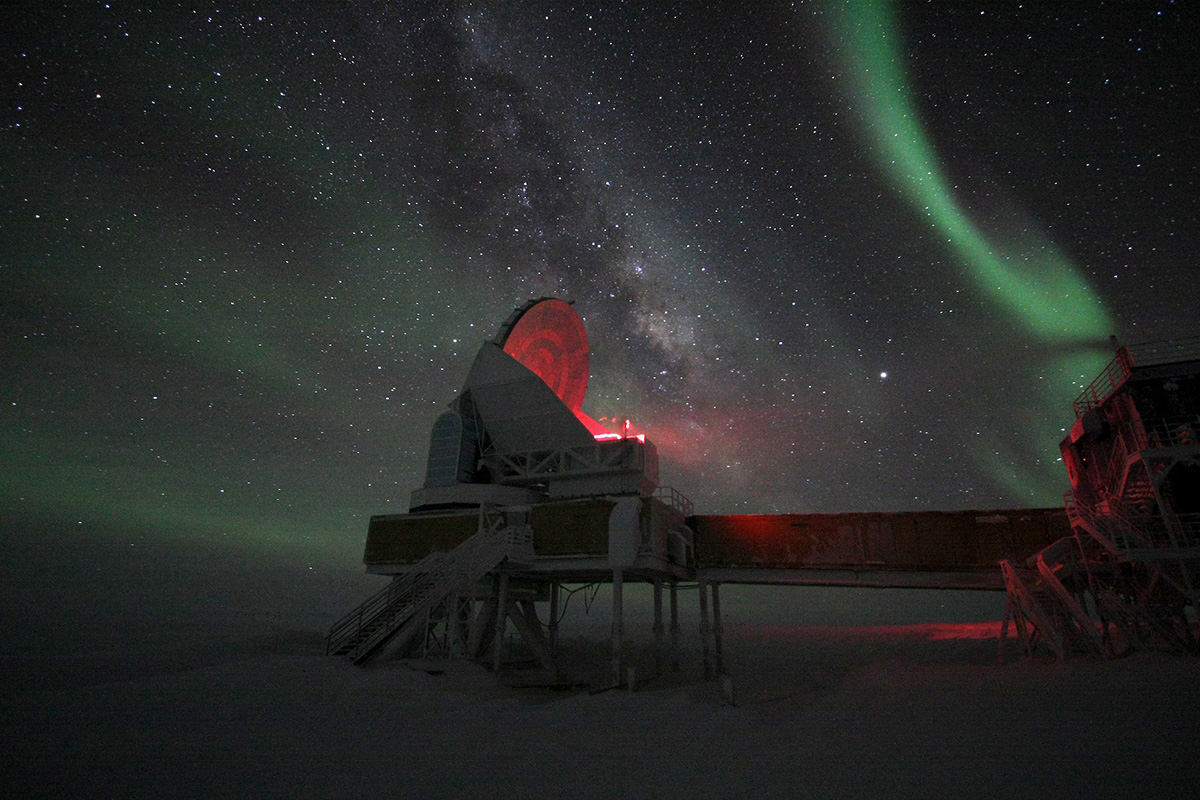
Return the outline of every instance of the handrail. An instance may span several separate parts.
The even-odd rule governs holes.
[[[1200,336],[1176,339],[1146,342],[1128,346],[1118,346],[1115,358],[1106,365],[1104,369],[1078,396],[1073,404],[1077,418],[1089,410],[1101,404],[1119,388],[1130,374],[1135,363],[1141,366],[1153,366],[1200,359]]]
[[[347,655],[357,663],[368,658],[411,618],[452,592],[466,590],[505,558],[519,541],[525,538],[508,523],[503,511],[489,506],[481,506],[478,531],[451,551],[434,553],[418,563],[414,569],[365,601],[332,626],[327,636],[326,655],[348,649]]]
[[[410,572],[393,580],[380,591],[373,595],[331,626],[327,636],[327,655],[338,649],[360,634],[369,624],[390,607],[398,606],[403,602],[402,598],[413,594],[419,589],[422,579],[438,570],[446,559],[446,553],[433,553],[421,562]]]
[[[1013,565],[1008,560],[1001,560],[1000,565],[1010,599],[1015,600],[1014,614],[1022,614],[1052,649],[1060,662],[1065,656],[1065,648],[1061,633],[1051,620],[1035,597],[1030,587],[1026,585]],[[1032,643],[1032,637],[1027,638],[1023,636],[1022,646],[1028,650]],[[1020,634],[1022,625],[1018,623],[1018,631]]]
[[[1200,449],[1200,416],[1179,416],[1170,418],[1147,419],[1138,418],[1121,422],[1113,427],[1110,440],[1111,445],[1106,452],[1097,456],[1101,485],[1110,491],[1117,491],[1123,484],[1130,457],[1143,451],[1181,447],[1195,447]]]
[[[1180,548],[1200,546],[1200,513],[1175,514],[1135,513],[1111,501],[1105,503],[1103,512],[1079,501],[1071,491],[1063,495],[1070,523],[1079,525],[1115,555],[1135,549]]]
[[[1073,521],[1074,517],[1076,502],[1073,491],[1069,490],[1064,492],[1063,497],[1063,501],[1064,507],[1068,515],[1069,520]]]
[[[1094,623],[1080,603],[1062,583],[1051,567],[1046,562],[1042,554],[1037,554],[1036,559],[1036,567],[1044,585],[1048,587],[1054,595],[1060,605],[1066,610],[1088,642],[1097,654],[1103,654],[1104,650],[1103,641]]]
[[[611,440],[598,440],[588,444],[570,447],[491,453],[485,459],[500,483],[511,485],[521,485],[555,479],[575,478],[608,473],[644,473],[647,468],[647,447],[638,439],[627,438]]]
[[[1082,502],[1071,492],[1066,492],[1063,498],[1071,525],[1081,527],[1107,550],[1115,555],[1127,551],[1130,547],[1125,526],[1118,524],[1114,527],[1114,518],[1097,513],[1090,505]]]
[[[403,576],[399,576],[331,626],[330,636],[334,636],[340,629],[347,627],[349,623],[369,614],[367,612],[388,605],[390,598],[403,592],[421,576],[429,572],[436,562],[443,557],[444,553],[433,553],[417,565],[414,569]]]
[[[660,486],[654,491],[653,496],[659,499],[674,510],[678,511],[686,518],[691,517],[694,512],[694,507],[690,499],[677,490],[672,487],[666,486]]]
[[[1113,432],[1112,446],[1104,459],[1108,462],[1098,465],[1103,485],[1107,487],[1117,487],[1123,484],[1130,456],[1143,450],[1146,439],[1145,432],[1140,420],[1131,420],[1116,427]]]
[[[1186,416],[1137,421],[1143,429],[1146,445],[1143,449],[1160,449],[1174,447],[1200,446],[1200,416]]]
[[[1200,546],[1200,513],[1187,513],[1175,515],[1180,527],[1181,546],[1186,547],[1193,547]]]
[[[1112,429],[1113,440],[1119,440],[1122,447],[1129,453],[1150,449],[1161,449],[1175,447],[1200,446],[1200,415],[1153,418],[1137,418],[1117,423]]]
[[[1132,359],[1127,348],[1121,347],[1114,358],[1106,365],[1104,369],[1079,395],[1073,403],[1077,418],[1082,416],[1085,412],[1100,405],[1122,385],[1132,370]]]

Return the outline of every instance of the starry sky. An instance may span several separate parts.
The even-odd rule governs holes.
[[[541,295],[574,300],[592,341],[590,415],[628,417],[660,447],[663,482],[687,493],[702,513],[953,509],[1057,505],[1067,484],[1056,445],[1072,419],[1071,401],[1109,359],[1108,336],[1134,342],[1195,335],[1200,204],[1200,32],[1196,9],[1166,2],[1068,4],[827,2],[669,7],[665,4],[311,3],[266,4],[259,10],[117,3],[7,4],[0,12],[0,337],[0,501],[7,529],[31,526],[97,535],[236,540],[357,561],[369,514],[402,511],[423,477],[430,425],[459,389],[475,352],[516,306]]]

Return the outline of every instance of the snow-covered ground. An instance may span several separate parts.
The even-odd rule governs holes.
[[[274,582],[266,600],[247,599],[258,573],[208,563],[204,586],[191,585],[197,605],[130,608],[153,594],[154,576],[123,575],[114,567],[86,593],[56,596],[58,609],[41,609],[34,575],[6,589],[4,685],[0,700],[0,788],[4,797],[354,797],[572,798],[587,797],[1195,797],[1199,794],[1200,660],[1147,653],[1116,661],[996,662],[996,621],[825,625],[762,620],[747,609],[752,593],[725,592],[727,657],[736,705],[725,704],[720,684],[700,681],[694,611],[687,605],[684,670],[642,683],[636,692],[512,688],[476,665],[457,663],[438,676],[389,662],[364,669],[322,655],[324,627],[347,607],[320,608],[360,588],[329,576],[283,590]],[[584,683],[602,684],[609,668],[603,597],[588,614],[569,617],[563,633],[563,661]],[[631,610],[629,654],[640,678],[648,678],[653,660],[645,614]],[[27,627],[34,604],[42,634]],[[43,635],[56,645],[33,646]]]

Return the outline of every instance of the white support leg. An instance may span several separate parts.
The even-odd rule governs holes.
[[[489,597],[480,602],[480,607],[471,617],[469,625],[469,634],[467,642],[467,657],[473,659],[485,659],[489,648],[494,637],[497,608],[497,602],[495,597]]]
[[[623,676],[623,571],[616,568],[613,573],[612,641],[612,664],[614,683],[620,684]]]
[[[444,621],[445,635],[445,654],[448,659],[453,657],[458,641],[458,620],[460,609],[460,596],[455,592],[449,596],[446,601],[447,610]]]
[[[673,578],[670,582],[670,614],[671,658],[673,671],[681,671],[681,632],[678,611],[677,583]]]
[[[550,589],[550,609],[548,625],[548,640],[550,649],[552,653],[556,654],[557,652],[559,617],[560,587],[559,582],[552,582]]]
[[[557,680],[557,668],[547,640],[543,634],[542,628],[532,600],[523,600],[510,603],[509,615],[515,627],[525,643],[534,653],[544,669],[548,672],[552,680]]]
[[[502,572],[499,577],[496,626],[493,644],[493,671],[499,672],[502,660],[506,621],[508,614],[508,585],[509,577],[507,573]]]
[[[701,578],[698,582],[701,621],[700,626],[702,657],[704,680],[713,680],[713,667],[710,640],[712,631],[709,617],[708,594],[708,584]]]
[[[662,580],[656,577],[653,582],[654,612],[654,619],[653,630],[655,641],[655,675],[661,675],[664,670],[664,655],[663,651],[664,637],[662,598]]]
[[[723,632],[719,593],[719,583],[715,582],[711,585],[712,597],[713,623],[713,635],[717,676],[724,675],[725,671],[723,656]]]

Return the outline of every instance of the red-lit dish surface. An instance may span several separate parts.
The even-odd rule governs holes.
[[[581,318],[567,302],[549,298],[534,305],[520,317],[505,340],[504,351],[540,377],[573,412],[579,413],[587,389],[589,374],[589,350],[585,329]]]

